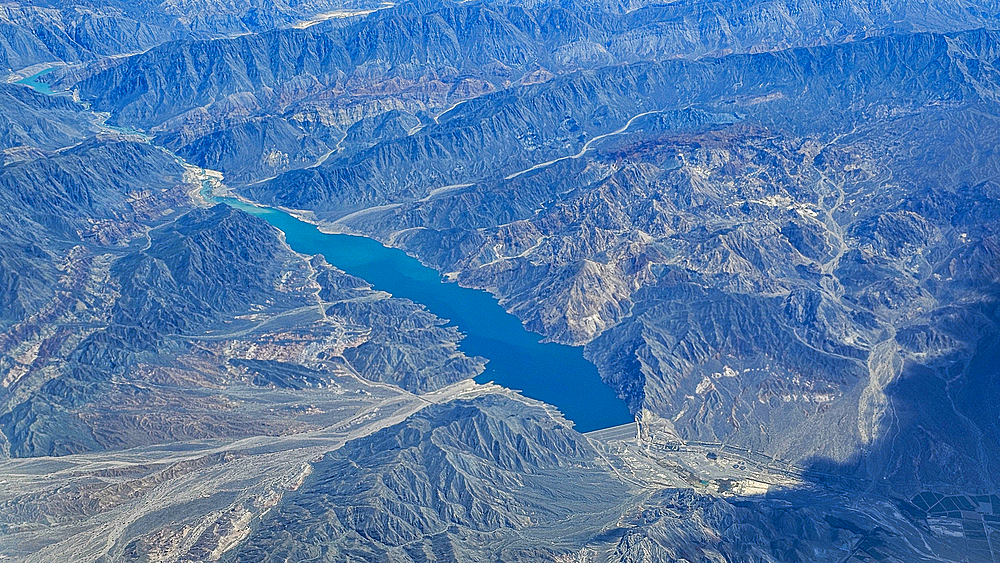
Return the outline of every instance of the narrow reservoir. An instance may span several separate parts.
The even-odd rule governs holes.
[[[251,205],[232,198],[218,197],[202,193],[210,202],[226,204],[262,218],[283,232],[290,247],[297,252],[311,255],[322,254],[329,263],[350,274],[365,280],[376,288],[423,305],[465,334],[459,348],[468,355],[488,358],[486,370],[475,379],[480,383],[493,382],[555,406],[583,433],[633,422],[633,417],[622,400],[600,378],[595,366],[584,358],[582,348],[550,343],[540,343],[540,335],[526,330],[517,317],[506,312],[492,295],[485,291],[460,287],[457,283],[445,283],[437,272],[397,249],[388,248],[373,239],[357,236],[323,233],[316,227],[279,210]],[[55,69],[49,68],[18,82],[44,94],[54,94],[49,85],[38,79]]]
[[[492,295],[485,291],[460,287],[457,283],[444,282],[438,272],[425,266],[400,250],[386,247],[372,239],[358,236],[322,233],[317,227],[278,210],[250,205],[231,198],[209,196],[209,201],[230,205],[262,218],[285,233],[287,242],[295,251],[310,255],[322,254],[328,262],[348,273],[366,280],[376,288],[421,304],[466,335],[459,347],[468,355],[485,357],[489,360],[486,369],[475,381],[482,383],[490,382],[521,391],[524,395],[554,405],[583,432],[606,428],[631,422],[633,418],[624,403],[600,378],[595,366],[583,358],[583,348],[540,342],[540,335],[526,330],[517,317],[506,312]]]

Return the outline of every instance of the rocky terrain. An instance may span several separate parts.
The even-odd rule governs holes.
[[[93,560],[107,553],[123,558],[137,537],[171,537],[177,551],[198,557],[232,548],[233,536],[214,532],[222,523],[258,516],[297,484],[317,453],[396,421],[432,402],[439,388],[447,398],[469,386],[446,387],[481,372],[482,359],[465,357],[454,348],[461,335],[417,304],[372,290],[367,283],[338,271],[321,258],[293,254],[278,231],[260,219],[224,205],[202,207],[200,177],[168,153],[136,136],[107,131],[53,152],[42,145],[0,170],[0,191],[5,202],[2,309],[0,455],[11,463],[2,470],[4,516],[0,531],[4,557],[58,560],[74,554]],[[130,524],[109,529],[108,517]],[[208,484],[213,492],[204,494],[191,484]],[[93,117],[81,114],[78,121],[91,127]],[[75,120],[61,123],[70,133]]]
[[[305,27],[320,21],[346,19],[378,9],[381,5],[377,2],[316,0],[302,2],[266,1],[238,2],[174,1],[106,2],[45,0],[38,2],[8,2],[0,6],[0,69],[22,77],[52,66],[91,64],[101,68],[120,56],[138,53],[172,40],[218,38],[295,26]]]
[[[992,374],[973,359],[993,349],[995,268],[992,146],[981,142],[996,135],[993,54],[998,37],[990,31],[946,35],[924,34],[868,39],[842,45],[708,60],[626,65],[566,74],[541,84],[504,90],[468,101],[418,131],[244,189],[250,198],[317,213],[331,229],[367,233],[407,250],[466,285],[493,290],[529,327],[557,341],[584,344],[606,380],[623,392],[633,409],[646,408],[670,418],[684,438],[738,443],[776,455],[837,464],[880,480],[891,478],[908,492],[951,483],[956,471],[979,491],[996,487],[995,411],[977,400],[995,393]],[[929,416],[919,397],[929,393],[948,409]],[[927,445],[948,441],[948,454],[931,454]]]
[[[0,514],[0,557],[26,561],[997,561],[1000,547],[1000,374],[993,360],[1000,345],[1000,192],[998,185],[1000,7],[991,2],[792,2],[461,2],[420,0],[405,2],[8,4],[0,8],[0,52],[15,81],[56,65],[42,80],[54,96],[15,83],[0,87]],[[361,234],[403,250],[462,286],[489,290],[538,337],[580,347],[636,417],[636,424],[581,434],[556,408],[496,385],[472,382],[488,360],[463,352],[461,331],[418,303],[380,291],[323,259],[294,252],[282,233],[258,216],[210,201],[212,189],[290,211],[327,231]]]
[[[356,374],[344,357],[345,350],[362,347],[350,355],[353,362],[366,367],[392,362],[387,369],[363,369],[361,374],[417,390],[431,390],[477,374],[477,364],[450,361],[459,335],[412,303],[395,301],[369,289],[365,283],[338,272],[318,258],[309,261],[289,251],[273,228],[263,221],[223,205],[182,213],[166,205],[191,205],[179,176],[183,169],[158,149],[120,142],[106,148],[111,155],[91,154],[73,164],[92,166],[101,162],[101,178],[60,199],[115,212],[114,203],[100,201],[118,191],[119,217],[84,216],[78,220],[90,229],[70,231],[72,216],[67,208],[53,227],[38,234],[52,246],[23,251],[54,256],[49,270],[16,272],[13,255],[5,302],[9,301],[4,363],[4,451],[11,456],[61,455],[194,438],[282,433],[301,427],[280,409],[240,397],[254,387],[290,389],[339,387],[334,376]],[[145,152],[160,173],[174,171],[173,186],[159,189],[143,174],[145,191],[127,200],[127,176],[116,176],[102,157],[121,159],[134,167],[141,163],[129,151]],[[437,355],[418,349],[419,368],[433,367],[434,379],[414,379],[408,351],[413,342],[443,347]],[[392,361],[383,357],[384,347],[397,349]],[[405,327],[392,321],[395,316],[408,318]],[[60,170],[49,170],[46,179],[57,179]],[[150,404],[163,405],[152,416]],[[223,392],[232,385],[235,397]],[[78,173],[75,182],[87,179]]]

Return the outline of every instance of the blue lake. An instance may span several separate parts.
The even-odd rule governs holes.
[[[50,95],[54,93],[48,83],[39,81],[40,78],[55,70],[55,67],[53,67],[42,71],[19,81],[16,83],[27,85],[41,93]]]
[[[250,205],[231,198],[210,197],[210,201],[225,203],[262,218],[285,233],[287,242],[295,251],[310,255],[321,254],[333,265],[372,284],[375,288],[422,304],[441,318],[447,319],[465,335],[459,347],[467,354],[489,359],[485,372],[475,379],[482,384],[492,381],[505,387],[521,391],[524,395],[554,405],[583,432],[629,423],[634,419],[622,400],[600,379],[596,367],[583,357],[582,348],[541,342],[538,334],[526,330],[518,318],[506,312],[490,293],[444,282],[437,271],[427,267],[398,249],[387,248],[375,240],[358,236],[322,233],[317,227],[278,210]]]

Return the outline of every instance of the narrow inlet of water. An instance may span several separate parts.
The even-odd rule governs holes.
[[[375,288],[426,306],[434,314],[448,321],[465,335],[459,347],[466,354],[488,358],[486,370],[475,380],[481,383],[492,382],[521,392],[527,396],[554,405],[583,432],[606,428],[631,422],[633,417],[623,402],[600,378],[596,367],[584,358],[582,348],[540,342],[540,335],[526,330],[518,318],[506,312],[492,295],[485,291],[460,287],[457,283],[444,282],[437,271],[425,266],[400,250],[386,247],[372,239],[358,236],[322,233],[317,227],[276,209],[253,206],[228,197],[206,197],[214,203],[224,203],[263,218],[284,233],[292,250],[309,255],[322,254],[329,263],[372,284]]]
[[[49,68],[18,81],[17,83],[26,85],[43,94],[50,95],[54,93],[49,84],[40,81],[40,78],[55,70],[56,66],[52,68]]]

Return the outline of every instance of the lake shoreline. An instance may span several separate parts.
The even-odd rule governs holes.
[[[205,174],[201,197],[209,204],[223,203],[254,214],[284,233],[286,243],[295,251],[310,255],[321,254],[332,265],[371,284],[374,288],[422,305],[464,334],[458,348],[468,356],[486,358],[486,369],[474,379],[477,383],[493,383],[554,406],[583,433],[632,423],[634,418],[623,401],[600,377],[595,365],[584,357],[583,348],[544,341],[543,335],[527,330],[520,319],[504,309],[493,294],[484,289],[464,287],[400,249],[385,245],[379,240],[359,234],[344,232],[328,232],[312,213],[266,206],[247,200],[230,190],[215,190],[221,178]]]

